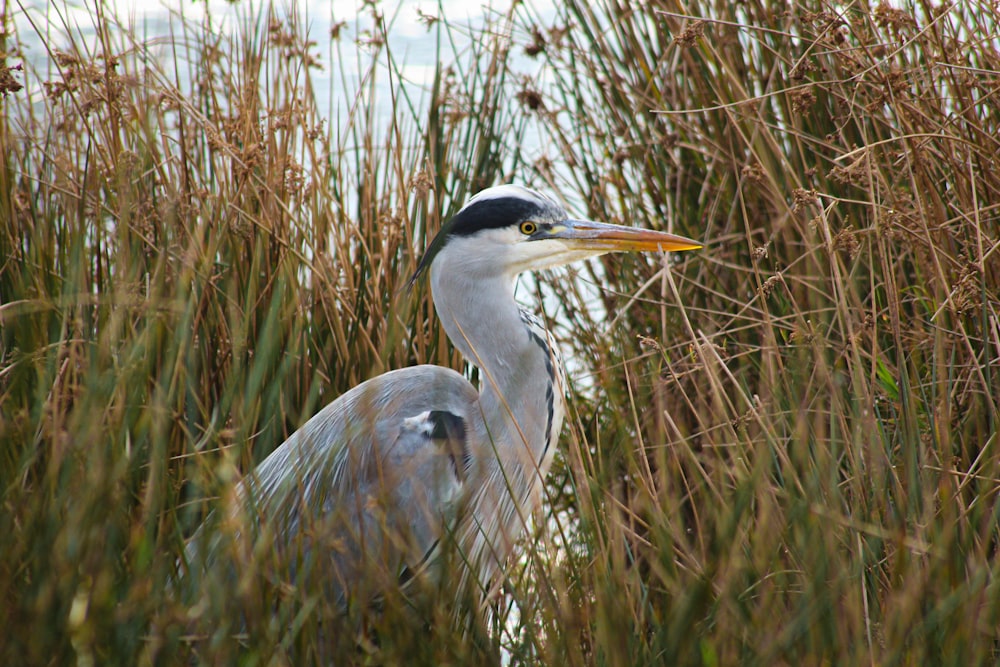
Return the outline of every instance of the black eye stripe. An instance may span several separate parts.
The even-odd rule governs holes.
[[[483,230],[507,228],[530,220],[535,226],[532,236],[542,229],[551,229],[551,221],[566,220],[566,212],[554,201],[539,195],[537,199],[511,195],[490,197],[470,202],[445,224],[428,246],[408,284],[412,286],[420,276],[425,272],[439,252],[445,247],[450,239],[473,236]]]
[[[513,197],[506,197],[482,200],[465,208],[452,219],[450,233],[456,236],[468,236],[485,229],[507,227],[521,220],[544,213],[544,209],[536,203]]]

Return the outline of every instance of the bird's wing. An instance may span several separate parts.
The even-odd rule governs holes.
[[[261,463],[244,482],[242,492],[249,515],[264,528],[257,533],[268,536],[289,561],[289,574],[298,580],[311,571],[322,575],[342,599],[350,593],[368,597],[411,577],[432,560],[445,531],[458,510],[471,457],[470,440],[482,427],[477,390],[455,371],[433,366],[418,366],[387,373],[359,385],[323,409]]]

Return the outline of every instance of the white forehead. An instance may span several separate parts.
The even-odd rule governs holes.
[[[523,186],[512,184],[504,184],[482,190],[469,199],[463,208],[466,208],[473,204],[490,199],[513,198],[521,199],[534,203],[543,208],[549,208],[553,207],[561,209],[561,205],[552,198],[540,192]]]

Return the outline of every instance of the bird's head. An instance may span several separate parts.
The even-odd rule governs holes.
[[[615,251],[675,251],[697,249],[703,245],[691,239],[663,232],[590,221],[570,219],[564,209],[554,200],[536,191],[516,185],[501,185],[484,190],[473,196],[463,208],[443,226],[424,254],[410,284],[430,267],[432,272],[446,264],[449,272],[460,271],[471,276],[503,276],[512,278],[521,272],[551,268]]]

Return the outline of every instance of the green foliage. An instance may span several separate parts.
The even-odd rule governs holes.
[[[999,139],[1000,15],[989,3],[843,5],[811,3],[626,4],[570,1],[545,18],[519,4],[459,48],[459,27],[441,19],[428,26],[442,61],[426,100],[397,85],[392,100],[377,100],[377,73],[401,74],[378,7],[366,6],[368,33],[335,36],[326,55],[305,40],[299,15],[241,9],[241,27],[231,39],[179,19],[166,61],[154,59],[138,37],[98,12],[93,44],[49,42],[51,71],[16,70],[18,35],[3,38],[0,200],[0,662],[7,664],[296,664],[336,654],[342,664],[475,664],[503,657],[516,664],[991,664],[999,658],[1000,370]],[[236,576],[174,587],[185,541],[210,508],[227,502],[234,482],[324,404],[367,377],[416,362],[463,367],[435,321],[426,288],[404,289],[421,251],[448,214],[480,187],[512,179],[555,190],[582,216],[673,230],[705,241],[706,249],[669,258],[609,256],[538,286],[572,372],[570,416],[543,510],[484,616],[473,600],[453,604],[446,580],[421,603],[388,595],[377,618],[354,609],[345,621],[315,590],[264,586],[255,553]],[[315,63],[328,67],[351,105],[330,110],[312,93]],[[347,61],[363,64],[363,76],[352,79]]]

